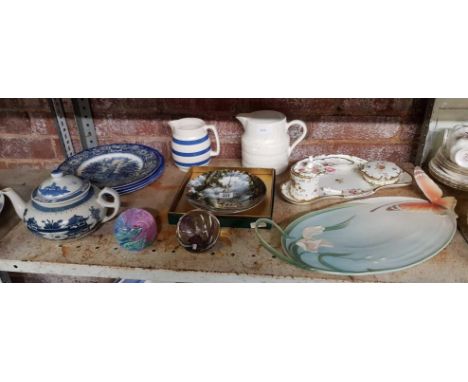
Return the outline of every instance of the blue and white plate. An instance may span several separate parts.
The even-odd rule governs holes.
[[[145,181],[130,187],[125,187],[116,189],[117,192],[121,195],[122,195],[134,192],[139,190],[142,189],[150,184],[158,178],[159,178],[160,174],[159,173],[155,173],[152,177],[145,179]]]
[[[121,194],[131,192],[144,187],[158,179],[163,172],[164,168],[164,158],[160,152],[150,147],[138,144],[108,144],[85,150],[65,160],[57,169],[68,174],[73,174],[90,181],[99,187],[111,187]]]
[[[162,173],[164,168],[160,168],[142,181],[126,186],[119,187],[115,187],[116,191],[121,195],[126,194],[137,191],[147,186],[156,180],[160,177]]]
[[[133,184],[133,183],[129,185],[118,187],[112,187],[121,194],[135,191],[145,187],[151,183],[159,178],[162,173],[162,169],[160,169],[146,178],[139,182]]]

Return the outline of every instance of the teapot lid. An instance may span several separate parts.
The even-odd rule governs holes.
[[[89,190],[90,182],[73,175],[66,175],[61,171],[55,171],[52,172],[50,177],[41,183],[34,191],[32,197],[34,201],[45,203],[54,203],[61,202],[73,199],[81,195]]]
[[[325,166],[317,161],[311,156],[307,158],[299,161],[292,167],[291,171],[294,175],[302,177],[311,178],[326,173]]]

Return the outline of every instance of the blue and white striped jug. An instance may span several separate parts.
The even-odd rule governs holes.
[[[214,125],[206,125],[203,120],[196,118],[185,118],[177,120],[171,121],[168,123],[172,130],[172,137],[171,148],[173,160],[179,169],[185,172],[191,167],[196,166],[203,166],[208,165],[212,157],[218,156],[220,152],[220,144],[217,130]],[[208,134],[209,129],[213,132],[216,140],[216,151],[212,150],[210,140]]]

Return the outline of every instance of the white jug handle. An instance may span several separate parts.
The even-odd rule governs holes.
[[[206,130],[211,130],[213,133],[215,137],[216,143],[216,149],[215,151],[211,150],[210,153],[210,157],[214,157],[219,155],[220,153],[220,142],[218,133],[216,127],[213,125],[207,125],[205,126]]]
[[[297,125],[301,126],[303,131],[300,137],[294,141],[292,145],[289,148],[288,152],[288,156],[290,156],[295,147],[304,139],[307,133],[307,127],[305,123],[303,121],[299,120],[293,120],[287,124],[287,132],[291,126],[296,125]]]
[[[103,218],[102,223],[106,222],[110,220],[115,217],[115,216],[118,212],[120,207],[120,199],[119,194],[113,189],[108,187],[104,187],[98,196],[97,202],[102,206],[108,208],[112,208],[115,210],[110,214],[112,215],[107,215]],[[109,202],[102,197],[106,194],[110,195],[113,197],[113,201]]]

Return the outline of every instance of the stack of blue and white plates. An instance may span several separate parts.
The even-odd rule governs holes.
[[[66,173],[76,175],[82,178],[87,179],[100,188],[106,187],[110,187],[116,190],[121,195],[140,190],[156,180],[162,175],[164,168],[164,157],[159,151],[150,147],[138,144],[109,144],[87,149],[69,158],[59,165],[57,169]]]

